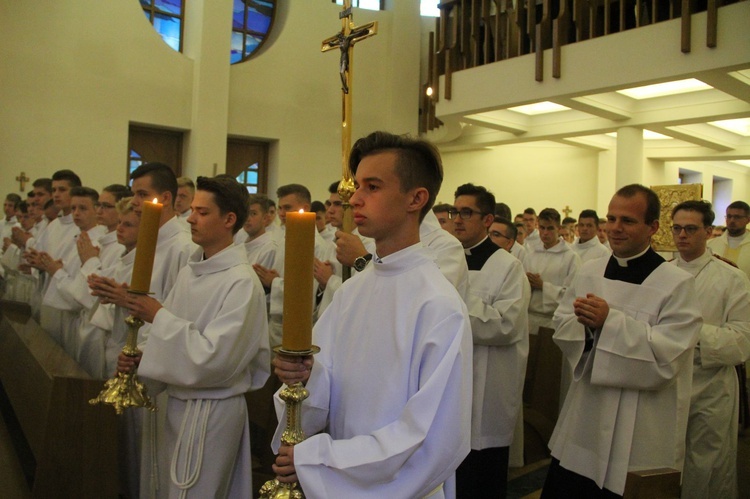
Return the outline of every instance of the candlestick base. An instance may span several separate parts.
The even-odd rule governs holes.
[[[119,372],[112,378],[106,381],[104,388],[95,399],[89,399],[89,404],[96,405],[101,403],[113,406],[118,415],[122,414],[124,409],[132,407],[143,407],[155,411],[156,407],[147,393],[147,388],[140,382],[135,370],[131,373],[123,373]],[[138,353],[137,346],[137,332],[145,322],[131,315],[125,319],[128,329],[127,340],[122,352],[126,355],[135,357]]]
[[[309,392],[300,382],[286,386],[279,394],[280,398],[285,402],[287,418],[285,430],[280,438],[283,445],[295,445],[305,440],[306,436],[301,426],[301,403],[309,396]],[[260,489],[260,499],[304,499],[304,494],[298,482],[282,483],[274,479],[266,482]],[[273,348],[274,352],[294,356],[305,356],[319,353],[320,349],[317,345],[312,345],[310,350],[302,351],[294,351],[284,350],[281,345]]]

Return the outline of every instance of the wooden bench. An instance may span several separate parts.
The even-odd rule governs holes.
[[[117,446],[117,421],[114,409],[104,406],[90,406],[88,400],[95,397],[103,387],[103,381],[93,379],[43,330],[31,319],[29,305],[0,299],[0,381],[34,458],[32,495],[38,498],[118,498]]]

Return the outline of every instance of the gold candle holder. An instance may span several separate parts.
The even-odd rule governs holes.
[[[280,398],[285,402],[287,419],[285,429],[280,438],[283,445],[296,445],[306,439],[301,423],[301,410],[302,402],[309,397],[309,391],[299,382],[286,386],[279,394]],[[266,482],[260,489],[260,499],[305,499],[304,494],[298,482],[284,483],[274,479]],[[274,347],[274,352],[284,355],[302,357],[319,353],[320,347],[313,345],[310,350],[302,351],[293,351],[285,350],[280,346]]]
[[[133,407],[143,407],[155,411],[156,407],[147,393],[147,389],[137,377],[137,367],[130,373],[119,372],[112,378],[106,381],[104,388],[95,399],[89,399],[89,404],[94,405],[101,403],[112,405],[118,415],[122,414],[123,409]],[[145,322],[131,315],[124,320],[128,328],[126,343],[122,350],[125,355],[133,357],[138,355],[137,342],[137,333]],[[148,294],[140,292],[135,294]]]

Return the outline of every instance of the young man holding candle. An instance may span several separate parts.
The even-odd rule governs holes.
[[[439,271],[428,249],[420,244],[420,222],[430,210],[442,181],[442,167],[437,150],[427,142],[377,132],[356,142],[349,162],[358,186],[350,201],[360,234],[375,239],[376,249],[370,264],[355,278],[344,283],[312,333],[321,350],[317,358],[276,355],[274,369],[284,383],[305,382],[311,396],[303,404],[301,425],[309,438],[295,446],[279,446],[281,431],[287,422],[283,410],[274,444],[279,452],[274,469],[282,482],[298,481],[308,497],[454,497],[454,471],[470,450],[470,428],[472,340],[467,310],[455,288]]]
[[[166,408],[166,430],[156,441],[161,473],[159,497],[177,497],[182,491],[191,497],[217,497],[246,498],[252,496],[249,430],[245,392],[262,387],[269,375],[269,353],[264,293],[261,284],[248,262],[244,247],[233,244],[233,235],[240,230],[247,215],[247,191],[233,179],[199,177],[191,214],[188,218],[194,242],[201,246],[191,256],[188,265],[180,271],[175,286],[163,303],[144,295],[130,295],[127,300],[131,314],[149,323],[143,331],[142,357],[119,356],[119,371],[129,372],[139,362],[139,375],[165,384],[168,397]]]

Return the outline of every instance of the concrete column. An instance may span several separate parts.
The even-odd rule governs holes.
[[[226,145],[228,129],[229,84],[232,10],[233,0],[192,0],[189,4],[190,13],[185,26],[185,55],[194,60],[194,72],[192,102],[191,133],[186,138],[185,156],[186,160],[184,174],[194,178],[200,175],[211,176],[215,173],[224,173],[226,166]]]
[[[644,183],[643,150],[643,133],[641,129],[632,127],[624,127],[617,130],[616,175],[616,188],[635,183]]]

